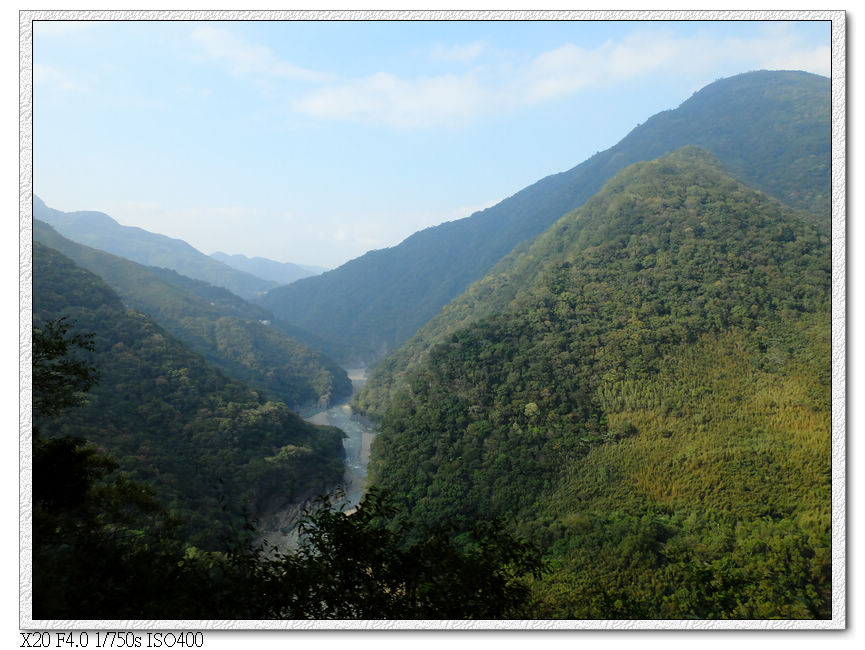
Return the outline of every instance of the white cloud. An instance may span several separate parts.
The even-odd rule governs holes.
[[[475,60],[485,49],[485,45],[480,42],[475,42],[470,44],[449,46],[439,45],[435,46],[430,53],[430,58],[439,61],[461,63],[469,63]]]
[[[829,75],[831,67],[831,50],[829,46],[803,47],[797,43],[792,35],[781,32],[773,32],[772,39],[748,41],[743,39],[732,39],[723,45],[733,59],[745,62],[751,60],[759,63],[750,69],[771,69],[804,70],[818,74]]]
[[[53,67],[37,63],[33,67],[33,76],[34,84],[38,85],[49,86],[65,91],[82,92],[88,90],[89,85],[82,80],[76,78],[65,72]]]
[[[357,250],[359,255],[369,250],[380,248],[386,245],[386,240],[381,237],[382,232],[378,232],[376,237],[372,230],[385,232],[386,224],[377,223],[374,221],[362,224],[347,222],[338,225],[331,235],[330,243],[347,250]],[[326,237],[322,237],[324,241],[328,241]]]
[[[524,103],[531,104],[556,98],[560,96],[572,93],[596,81],[596,77],[602,73],[603,59],[597,51],[591,52],[571,43],[559,48],[539,55],[518,73],[506,91],[509,103]]]
[[[829,74],[830,57],[829,48],[801,44],[790,30],[775,26],[760,35],[749,38],[677,37],[670,32],[647,28],[617,41],[608,41],[591,50],[571,43],[540,54],[520,66],[476,67],[459,74],[411,78],[403,78],[384,72],[311,90],[294,105],[299,112],[327,119],[356,121],[402,129],[458,123],[492,113],[555,100],[593,86],[608,85],[655,73],[689,75],[701,82],[722,64],[737,63],[742,71],[761,69],[802,69],[821,74]],[[432,53],[440,58],[469,61],[482,52],[483,45],[476,43],[468,46],[438,47]]]
[[[831,48],[828,46],[821,46],[812,49],[786,53],[783,57],[779,56],[775,59],[770,58],[766,67],[770,69],[782,69],[805,70],[826,76],[830,76],[831,72]]]
[[[368,77],[312,91],[295,103],[295,108],[306,114],[333,119],[348,119],[374,123],[383,122],[389,126],[401,129],[449,123],[470,117],[489,103],[488,91],[475,81],[472,75],[451,75],[405,80],[388,73],[378,73]]]
[[[675,39],[666,34],[636,34],[628,37],[618,44],[605,43],[603,55],[607,62],[603,72],[609,78],[616,80],[627,79],[669,66],[673,66],[686,59],[699,45],[688,39]]]
[[[329,76],[322,73],[304,68],[281,60],[268,47],[244,42],[225,29],[207,25],[195,28],[192,34],[193,40],[203,47],[205,51],[210,57],[227,63],[233,73],[241,76],[261,78],[277,78],[293,80],[317,82],[329,80]]]

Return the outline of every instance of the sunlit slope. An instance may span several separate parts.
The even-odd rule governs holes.
[[[184,277],[170,270],[144,266],[123,258],[76,243],[63,237],[48,225],[36,219],[33,238],[65,254],[78,264],[103,278],[120,296],[126,304],[151,316],[163,327],[230,376],[266,393],[270,397],[294,407],[345,398],[351,394],[351,383],[344,370],[329,359],[279,330],[268,311],[251,304],[222,288]]]
[[[521,242],[540,234],[565,213],[581,205],[620,169],[636,161],[649,160],[692,143],[713,152],[726,169],[751,186],[772,193],[793,207],[810,211],[828,229],[829,199],[830,100],[828,79],[807,73],[762,71],[719,80],[698,92],[676,109],[653,116],[617,144],[568,171],[545,178],[492,207],[468,217],[416,233],[397,246],[367,254],[319,277],[303,279],[267,293],[262,302],[278,316],[300,327],[346,344],[353,362],[374,361],[407,340],[445,305],[488,271]],[[430,192],[442,191],[431,178]]]
[[[828,239],[799,215],[732,179],[704,151],[688,148],[666,157],[624,169],[594,198],[556,226],[576,234],[546,251],[554,261],[500,313],[468,325],[431,349],[390,402],[373,449],[372,482],[397,496],[406,518],[431,524],[502,515],[546,547],[554,571],[537,585],[539,615],[607,617],[767,616],[822,617],[828,612],[830,263]]]
[[[599,188],[601,182],[615,173],[627,161],[648,160],[685,144],[697,144],[713,153],[723,168],[746,184],[767,191],[801,212],[802,218],[816,225],[821,232],[829,233],[829,80],[805,73],[783,72],[758,72],[725,79],[704,88],[678,109],[656,115],[610,150],[596,156],[577,168],[587,187]],[[520,291],[532,286],[539,275],[577,240],[582,222],[564,218],[533,240],[516,247],[479,280],[445,306],[407,342],[381,362],[354,403],[357,408],[376,418],[384,412],[392,389],[401,385],[404,372],[422,358],[428,348],[466,325],[504,309]],[[570,188],[572,193],[579,184],[575,179]]]
[[[305,422],[282,403],[268,400],[242,383],[229,378],[142,313],[126,309],[119,297],[96,275],[74,264],[69,258],[38,242],[34,242],[33,315],[35,325],[66,316],[74,332],[93,335],[94,350],[86,355],[99,374],[98,384],[88,393],[86,404],[66,411],[57,419],[33,423],[48,437],[67,435],[86,439],[114,458],[132,478],[153,488],[161,502],[184,521],[182,536],[192,544],[214,549],[243,530],[245,515],[254,517],[319,493],[342,478],[342,431],[332,427],[318,427]]]
[[[540,616],[587,618],[625,617],[638,618],[827,618],[831,612],[829,339],[828,312],[790,325],[775,327],[767,350],[761,350],[760,338],[736,333],[709,336],[666,357],[666,367],[655,377],[639,386],[624,382],[606,384],[603,406],[614,441],[594,447],[584,458],[569,465],[557,491],[541,507],[536,533],[550,549],[552,571],[536,585]]]

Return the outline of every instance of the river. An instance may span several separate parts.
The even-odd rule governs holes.
[[[334,486],[330,493],[331,504],[346,511],[352,510],[361,500],[366,480],[371,442],[375,436],[374,425],[363,417],[352,413],[348,399],[324,410],[303,413],[304,419],[313,424],[336,426],[344,431],[347,437],[342,441],[345,452],[345,470],[343,483]],[[296,525],[305,510],[315,507],[316,499],[310,499],[280,511],[259,522],[259,531],[260,539],[266,539],[271,546],[275,546],[282,550],[294,549],[297,545],[297,532]],[[352,396],[362,388],[367,378],[366,369],[346,369],[347,373],[352,382],[353,390]]]
[[[369,461],[370,445],[375,436],[373,424],[364,418],[353,413],[347,402],[343,402],[305,418],[311,423],[335,426],[343,430],[348,437],[344,439],[343,444],[345,451],[345,481],[343,487],[347,498],[333,501],[335,505],[343,505],[347,511],[357,505],[361,499],[367,476],[367,466]],[[348,369],[347,373],[352,382],[354,394],[362,388],[367,378],[366,369]]]

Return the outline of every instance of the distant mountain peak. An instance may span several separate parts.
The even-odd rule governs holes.
[[[211,254],[212,258],[231,267],[267,280],[284,284],[289,284],[300,279],[316,275],[326,270],[320,267],[310,267],[288,262],[281,262],[258,256],[251,257],[241,254],[228,254],[220,251]]]

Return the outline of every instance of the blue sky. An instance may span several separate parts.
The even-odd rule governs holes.
[[[125,224],[184,239],[205,253],[221,251],[333,267],[372,249],[394,245],[417,230],[462,217],[495,203],[543,177],[570,168],[615,143],[651,115],[676,106],[713,80],[754,69],[799,69],[830,75],[830,27],[828,22],[434,22],[75,22],[37,22],[34,31],[34,190],[49,206],[66,211],[99,209]]]

